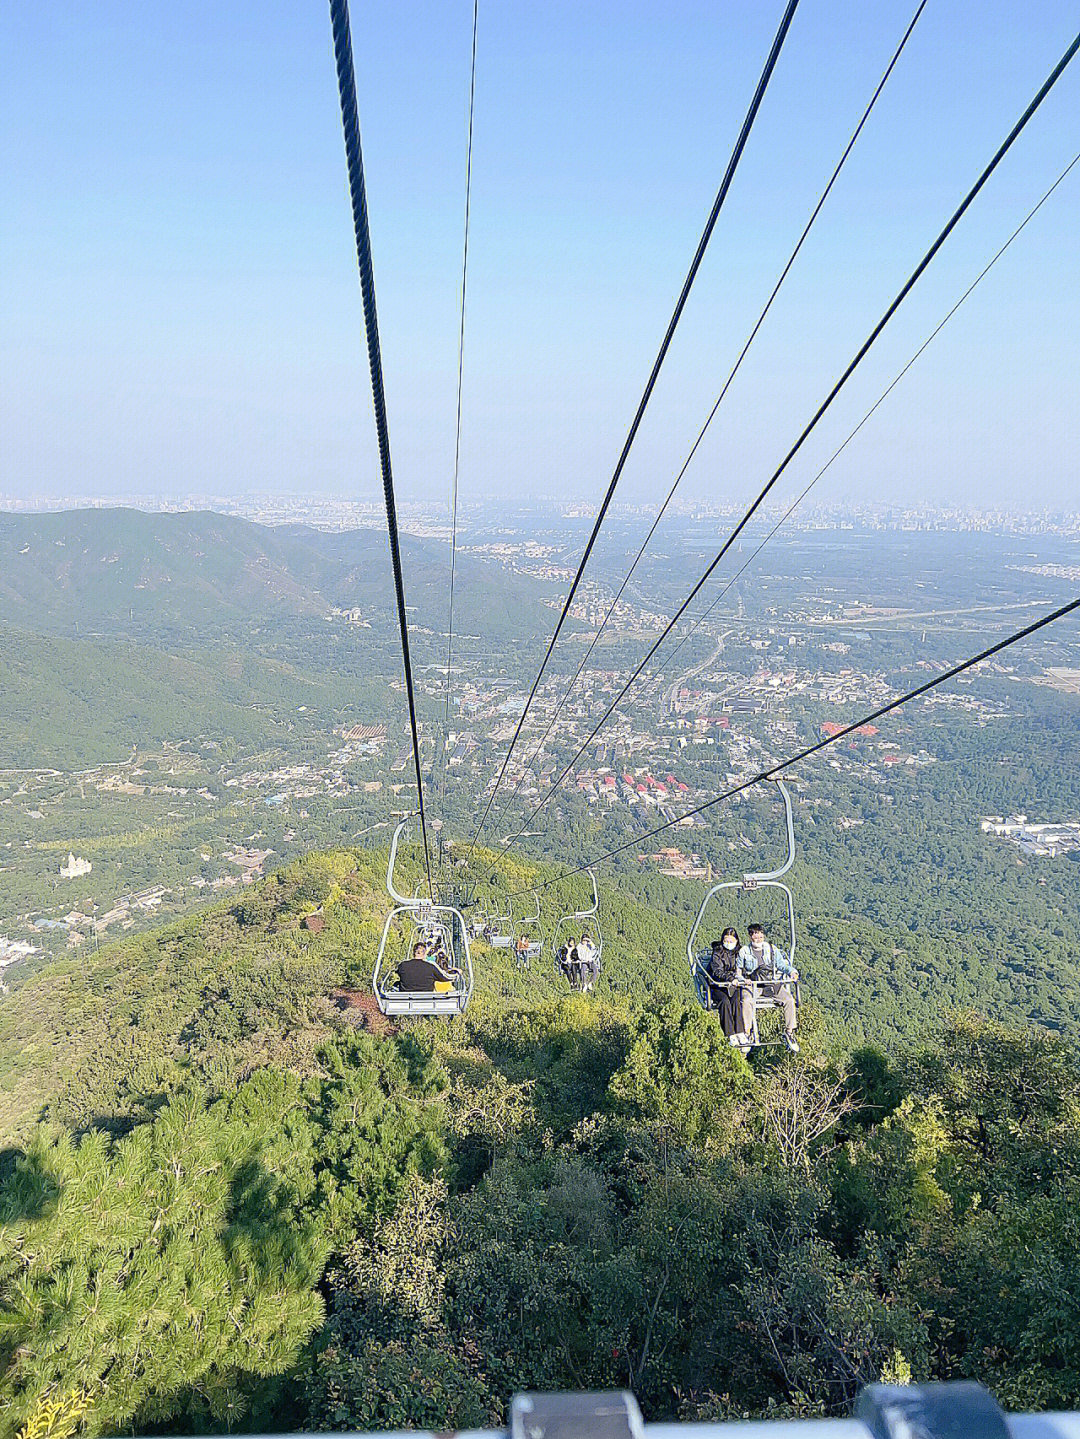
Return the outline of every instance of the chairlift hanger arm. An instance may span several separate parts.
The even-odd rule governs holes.
[[[590,907],[572,912],[563,917],[566,921],[587,919],[597,915],[599,907],[598,896],[595,874],[591,869],[585,872],[592,883],[593,901]]]
[[[784,801],[788,851],[787,858],[783,865],[773,871],[748,873],[744,877],[744,883],[746,887],[778,880],[784,876],[792,867],[795,857],[795,844],[791,798],[785,783],[779,778],[773,781],[777,786]]]
[[[419,899],[414,896],[407,896],[399,892],[394,883],[394,873],[399,842],[404,831],[416,814],[415,813],[406,817],[397,827],[394,834],[389,854],[386,884],[389,894],[397,905],[415,908],[419,903]]]

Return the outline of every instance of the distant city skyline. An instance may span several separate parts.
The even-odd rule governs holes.
[[[328,529],[385,528],[385,511],[382,499],[360,500],[333,494],[291,494],[286,492],[240,495],[113,495],[22,498],[0,492],[0,514],[46,514],[81,509],[129,508],[148,513],[187,513],[204,511],[232,515],[269,525],[298,523]],[[857,524],[886,528],[907,527],[917,523],[929,528],[994,532],[1051,533],[1080,542],[1080,508],[1049,507],[1033,508],[884,500],[857,502],[840,501],[807,503],[788,517],[780,533]],[[509,503],[504,495],[489,495],[466,500],[459,509],[459,530],[464,536],[475,523],[483,526],[533,515],[546,521],[554,517],[585,520],[595,515],[595,504],[570,497],[536,496]],[[450,536],[450,526],[442,504],[433,500],[405,500],[398,506],[402,524],[414,532]],[[679,496],[668,511],[672,522],[735,517],[741,513],[739,504]],[[611,522],[638,520],[652,514],[650,503],[615,502],[610,512]],[[782,512],[780,503],[764,503],[759,523],[772,522]]]
[[[7,62],[0,111],[8,222],[0,238],[0,507],[206,497],[248,508],[270,497],[379,505],[380,497],[328,20],[321,6],[246,6],[67,4],[3,9],[0,31]],[[535,495],[569,505],[594,505],[606,486],[782,9],[748,0],[525,5],[480,3],[471,263],[466,338],[461,495],[464,506]],[[1074,36],[1077,12],[1063,0],[1019,9],[1008,0],[936,0],[928,7],[679,493],[685,505],[743,506],[761,486]],[[806,505],[925,504],[980,513],[1075,512],[1080,506],[1080,287],[1077,283],[1079,165],[809,497]],[[446,506],[451,472],[471,3],[373,1],[354,8],[353,23],[396,478],[403,505]],[[801,5],[618,495],[646,512],[666,493],[907,23],[916,0]],[[1080,148],[1080,60],[1074,61],[776,492],[783,508],[821,466]]]

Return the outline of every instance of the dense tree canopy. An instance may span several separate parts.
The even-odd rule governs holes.
[[[978,1376],[1011,1408],[1080,1406],[1080,1060],[1057,1035],[956,1011],[908,1042],[852,1046],[825,1002],[804,1012],[802,1053],[762,1050],[748,1061],[730,1047],[663,951],[609,967],[594,999],[561,996],[553,972],[522,973],[509,956],[482,951],[483,980],[468,1015],[447,1025],[366,1026],[352,994],[366,983],[380,906],[374,857],[340,853],[312,857],[201,916],[103,950],[88,964],[59,963],[7,997],[8,1023],[24,1026],[2,1077],[10,1146],[0,1160],[0,1398],[8,1431],[29,1439],[115,1432],[483,1425],[501,1421],[507,1396],[522,1388],[632,1387],[650,1418],[841,1413],[865,1381]],[[657,910],[625,900],[610,917],[609,936],[660,924]],[[317,907],[326,921],[318,934],[300,924]]]

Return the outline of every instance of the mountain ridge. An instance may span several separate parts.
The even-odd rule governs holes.
[[[395,622],[386,536],[374,528],[330,533],[299,524],[272,526],[210,511],[155,513],[120,507],[65,510],[39,514],[0,513],[0,600],[6,621],[30,629],[64,633],[207,633],[273,618],[308,623],[327,619],[338,609],[360,608],[380,633],[389,633]],[[549,587],[472,556],[459,556],[456,600],[459,630],[489,631],[492,624],[519,638],[548,623],[540,600]],[[409,607],[413,619],[439,631],[445,626],[449,555],[446,543],[405,535],[401,542]]]

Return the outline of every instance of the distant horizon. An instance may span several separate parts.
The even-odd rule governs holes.
[[[292,522],[311,523],[303,518],[305,511],[313,518],[334,510],[343,518],[351,513],[380,525],[385,515],[382,500],[350,500],[331,493],[253,492],[228,496],[208,494],[144,494],[22,498],[0,493],[0,514],[45,514],[92,510],[129,510],[147,514],[214,513],[270,524],[283,521],[260,520],[260,516],[287,508],[296,512]],[[795,530],[832,518],[838,521],[863,518],[894,519],[915,518],[968,520],[976,529],[980,520],[992,531],[994,521],[1058,523],[1067,527],[1066,538],[1080,539],[1080,503],[1073,509],[1051,506],[1021,508],[1016,506],[886,500],[855,502],[839,499],[809,506],[789,519],[786,527]],[[531,496],[508,505],[503,495],[472,497],[461,504],[460,515],[491,517],[493,511],[508,516],[533,514],[585,519],[595,514],[595,505],[583,497]],[[691,520],[740,513],[738,504],[677,498],[669,512],[673,519]],[[434,523],[447,523],[444,508],[436,501],[406,500],[399,503],[399,513]],[[649,512],[649,505],[615,501],[610,514],[633,520]],[[763,505],[759,518],[771,517],[782,509],[780,501]]]

